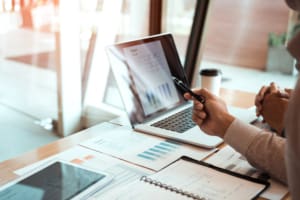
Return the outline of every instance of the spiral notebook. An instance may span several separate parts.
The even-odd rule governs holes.
[[[218,199],[216,200],[229,199],[255,199],[264,191],[269,187],[269,183],[267,181],[258,179],[235,173],[209,164],[201,161],[197,161],[191,158],[183,156],[163,169],[154,174],[148,176],[144,176],[134,183],[126,188],[123,188],[123,192],[118,194],[113,198],[118,199],[182,199],[211,200]]]

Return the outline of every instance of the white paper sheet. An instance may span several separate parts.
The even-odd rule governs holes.
[[[246,108],[241,108],[233,106],[228,106],[228,110],[230,114],[231,114],[240,120],[246,123],[251,123],[257,119],[256,113],[255,110],[256,109],[255,106],[253,106],[249,108],[245,109]]]
[[[247,175],[253,177],[257,177],[261,175],[261,172],[251,166],[243,156],[237,152],[231,147],[230,146],[226,146],[205,161],[207,162],[219,167],[220,167],[239,173]],[[288,192],[288,188],[282,184],[277,181],[271,179],[268,181],[272,184],[271,185],[261,196],[268,199],[275,200],[279,200],[283,198]]]
[[[147,135],[133,131],[131,128],[125,127],[121,127],[116,129],[102,133],[97,137],[89,140],[80,144],[81,145],[87,148],[114,156],[156,171],[159,170],[177,159],[183,155],[191,157],[197,160],[201,160],[212,153],[215,150],[209,150],[169,140],[164,139],[164,138]]]
[[[45,164],[54,160],[60,160],[64,161],[78,164],[96,170],[100,170],[107,173],[112,175],[113,179],[111,183],[107,186],[96,193],[90,198],[97,198],[104,199],[105,195],[110,193],[111,190],[114,191],[118,188],[139,179],[141,176],[146,175],[153,173],[153,171],[133,165],[124,161],[93,151],[80,146],[76,146],[76,147],[51,157],[51,158],[40,161],[34,164],[18,170],[14,172],[20,176],[24,175],[45,165]]]
[[[247,199],[251,199],[257,195],[261,190],[265,188],[264,184],[260,184],[243,179],[224,173],[215,170],[206,166],[180,159],[174,163],[160,171],[147,177],[149,181],[137,181],[132,185],[126,186],[122,190],[118,191],[109,198],[114,199],[153,199],[157,197],[160,199],[181,199],[190,194],[205,199],[217,200],[228,199],[234,200]]]

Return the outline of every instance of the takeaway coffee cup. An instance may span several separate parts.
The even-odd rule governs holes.
[[[220,89],[221,85],[221,80],[222,74],[220,70],[213,68],[206,68],[208,69],[203,69],[200,71],[201,87],[201,88],[205,88],[217,96],[219,96]]]

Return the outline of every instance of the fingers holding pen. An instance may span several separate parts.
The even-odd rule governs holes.
[[[207,114],[204,109],[204,104],[203,104],[199,101],[193,97],[189,93],[185,93],[184,96],[187,100],[193,100],[193,105],[194,103],[193,109],[193,113],[192,117],[193,121],[199,125],[201,125],[207,116]],[[201,89],[193,89],[193,92],[197,94],[202,94]]]
[[[210,135],[214,135],[223,138],[229,126],[235,118],[228,112],[226,104],[222,99],[208,91],[209,90],[205,89],[194,89],[192,90],[195,94],[203,96],[205,99],[205,103],[202,103],[195,98],[191,95],[187,93],[183,96],[188,100],[193,100],[193,111],[192,118],[195,123],[199,126],[201,130]]]
[[[203,104],[199,103],[200,104],[194,103],[193,115],[194,115],[199,118],[204,119],[205,119],[207,115],[204,109],[204,108]]]
[[[203,96],[205,99],[211,98],[214,96],[210,93],[209,93],[207,89],[192,89],[192,90],[195,94]],[[190,100],[194,100],[195,102],[197,101],[194,97],[193,98],[191,94],[187,93],[185,93],[184,96],[185,99]]]
[[[204,109],[204,105],[202,103],[195,101],[194,100],[194,104],[192,117],[193,121],[200,126],[201,126],[206,118],[207,118],[207,114]]]
[[[202,110],[200,111],[196,111],[198,110],[194,109],[193,113],[192,117],[193,115],[193,120],[194,120],[198,121],[195,119],[198,119],[205,120],[207,116],[206,112]]]

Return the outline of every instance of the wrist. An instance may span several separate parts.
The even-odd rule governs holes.
[[[222,121],[221,126],[221,130],[219,134],[219,137],[224,138],[227,131],[227,130],[233,121],[234,121],[235,117],[234,117],[228,113],[227,113],[221,117],[224,119],[220,121]]]

